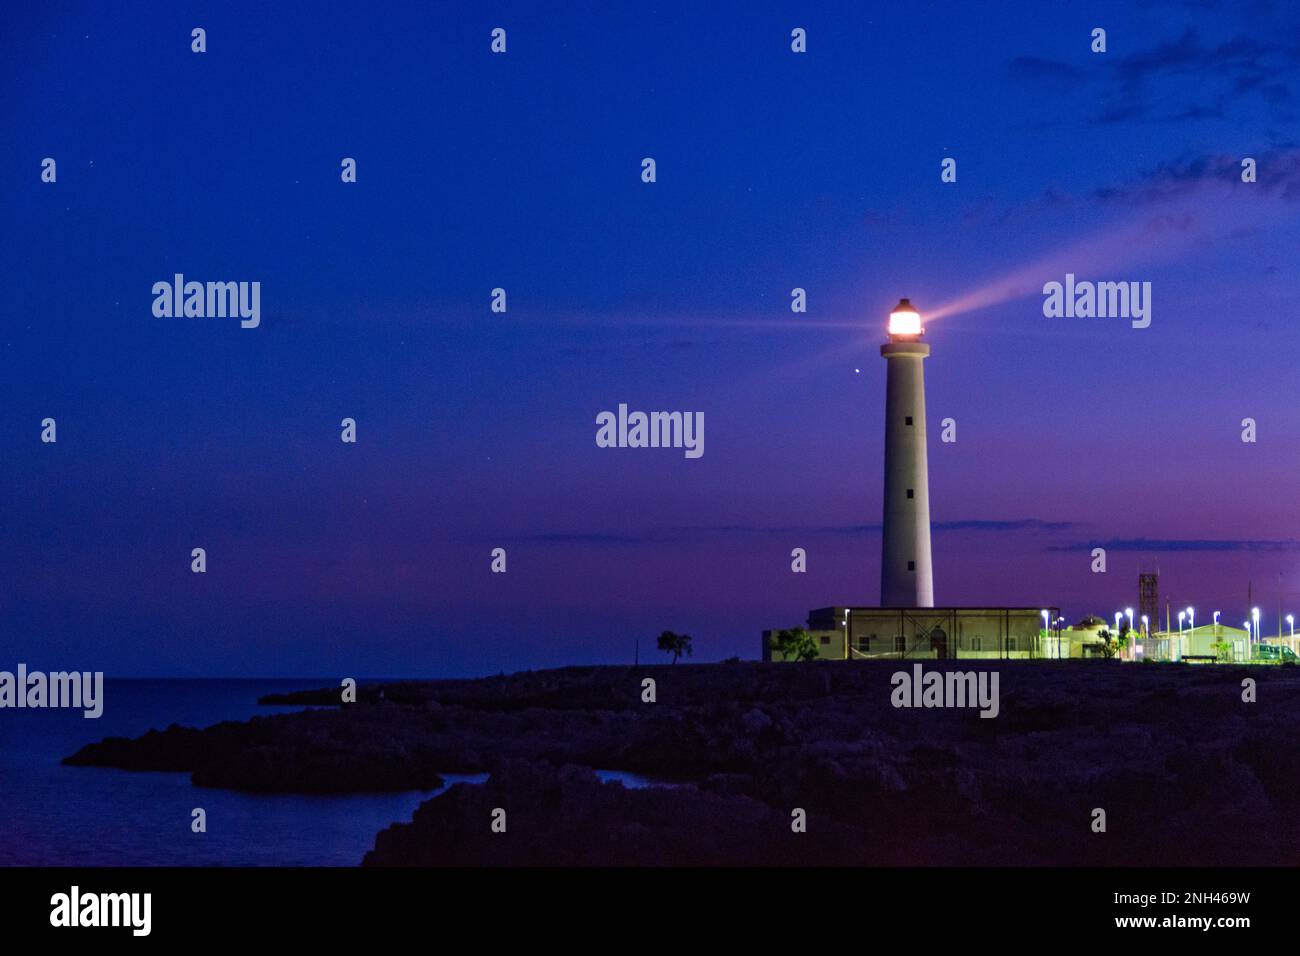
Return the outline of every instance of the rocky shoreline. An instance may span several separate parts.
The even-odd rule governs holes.
[[[891,675],[911,663],[880,661],[566,668],[471,680],[411,681],[358,689],[357,703],[341,704],[339,688],[264,697],[261,702],[312,708],[198,729],[174,726],[131,740],[115,737],[83,748],[65,764],[190,772],[193,784],[261,792],[336,793],[437,788],[444,773],[490,773],[483,785],[460,784],[422,803],[411,821],[380,832],[366,865],[672,865],[676,864],[1049,865],[1295,865],[1300,859],[1300,750],[1293,741],[1300,714],[1300,670],[1290,667],[1185,666],[1107,662],[986,662],[1000,677],[1000,710],[991,720],[968,708],[908,709],[891,706]],[[685,787],[633,789],[597,780],[595,767],[692,782]],[[1258,682],[1258,702],[1242,702],[1242,677]],[[644,678],[656,681],[654,703],[642,701]],[[1093,830],[1097,809],[1106,811],[1106,832]],[[806,818],[806,833],[791,829],[799,810]],[[492,829],[500,810],[506,832]]]

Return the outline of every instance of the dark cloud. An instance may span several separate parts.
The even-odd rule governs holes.
[[[1020,519],[1016,520],[966,520],[934,523],[933,527],[937,530],[959,531],[966,530],[1007,531],[1029,530],[1040,531],[1065,531],[1076,527],[1076,522],[1056,521],[1046,521],[1039,519]]]
[[[1062,61],[1033,56],[1022,56],[1013,59],[1009,65],[1010,74],[1016,78],[1036,81],[1042,80],[1068,82],[1079,79],[1087,75],[1085,71],[1071,64]]]
[[[1087,551],[1100,547],[1108,551],[1147,552],[1287,552],[1300,551],[1300,541],[1293,539],[1171,539],[1136,538],[1076,542],[1066,545],[1052,547],[1048,550],[1076,552]]]
[[[1129,84],[1143,82],[1155,76],[1196,71],[1225,65],[1219,62],[1207,61],[1208,50],[1200,44],[1196,29],[1187,29],[1177,40],[1160,42],[1148,50],[1115,59],[1115,69],[1121,79]],[[1230,55],[1244,53],[1247,48],[1255,45],[1255,41],[1244,38],[1239,38],[1219,47]]]
[[[1256,96],[1272,108],[1292,107],[1297,101],[1294,84],[1300,79],[1300,42],[1292,23],[1291,28],[1261,29],[1259,35],[1239,35],[1218,43],[1204,41],[1197,29],[1189,28],[1175,39],[1162,41],[1132,54],[1088,54],[1087,68],[1064,61],[1033,56],[1017,56],[1007,67],[1011,78],[1052,88],[1054,96],[1062,85],[1083,91],[1100,106],[1086,115],[1081,124],[1100,126],[1131,122],[1159,122],[1225,119],[1230,107]],[[1038,128],[1059,125],[1059,121],[1039,122]]]
[[[1221,106],[1210,107],[1202,106],[1194,106],[1186,109],[1181,112],[1170,115],[1169,120],[1174,122],[1183,121],[1218,119],[1226,118],[1224,110]]]
[[[548,532],[518,536],[514,540],[553,544],[633,545],[691,540],[707,537],[803,535],[807,536],[846,535],[860,536],[881,533],[881,524],[874,523],[830,526],[790,526],[780,527],[748,525],[697,526],[650,529],[634,532]],[[932,523],[934,532],[955,532],[972,531],[995,532],[1030,531],[1056,532],[1067,531],[1077,527],[1075,522],[1049,521],[1033,518],[1005,520],[969,519]]]
[[[1115,202],[1127,205],[1161,202],[1185,196],[1211,183],[1241,184],[1242,162],[1246,154],[1257,161],[1257,181],[1248,188],[1289,201],[1300,201],[1300,150],[1289,144],[1285,147],[1261,151],[1248,151],[1242,155],[1204,156],[1165,161],[1142,173],[1133,181],[1121,185],[1100,188],[1093,191],[1092,198],[1104,202]]]
[[[549,544],[574,544],[621,545],[645,543],[654,539],[646,535],[603,533],[548,532],[539,534],[519,536],[517,540]]]

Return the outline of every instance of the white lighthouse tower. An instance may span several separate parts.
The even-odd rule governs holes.
[[[931,549],[923,362],[931,348],[924,342],[920,315],[904,297],[890,314],[888,343],[881,346],[881,354],[887,361],[887,375],[882,562],[881,571],[881,605],[888,607],[934,607]]]

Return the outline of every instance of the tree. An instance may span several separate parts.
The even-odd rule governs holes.
[[[679,635],[671,631],[664,631],[657,640],[657,646],[660,650],[673,655],[672,661],[674,665],[682,654],[689,656],[693,654],[692,643],[693,639],[690,635],[684,634]]]
[[[814,638],[802,628],[779,630],[770,640],[771,647],[773,651],[781,654],[785,660],[802,661],[816,659],[819,655],[817,644]]]

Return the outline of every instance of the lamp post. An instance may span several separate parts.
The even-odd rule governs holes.
[[[1290,627],[1290,642],[1293,653],[1296,653],[1296,644],[1294,626],[1294,615],[1288,614],[1285,619]]]
[[[1258,607],[1254,607],[1251,611],[1251,616],[1254,626],[1254,643],[1260,643],[1259,623],[1260,611]]]
[[[1250,646],[1251,624],[1249,620],[1242,623],[1246,634],[1245,650],[1244,653],[1244,660],[1248,661],[1250,657]]]
[[[1050,640],[1049,620],[1050,616],[1048,610],[1045,609],[1040,612],[1044,622],[1044,636],[1045,640]]]

